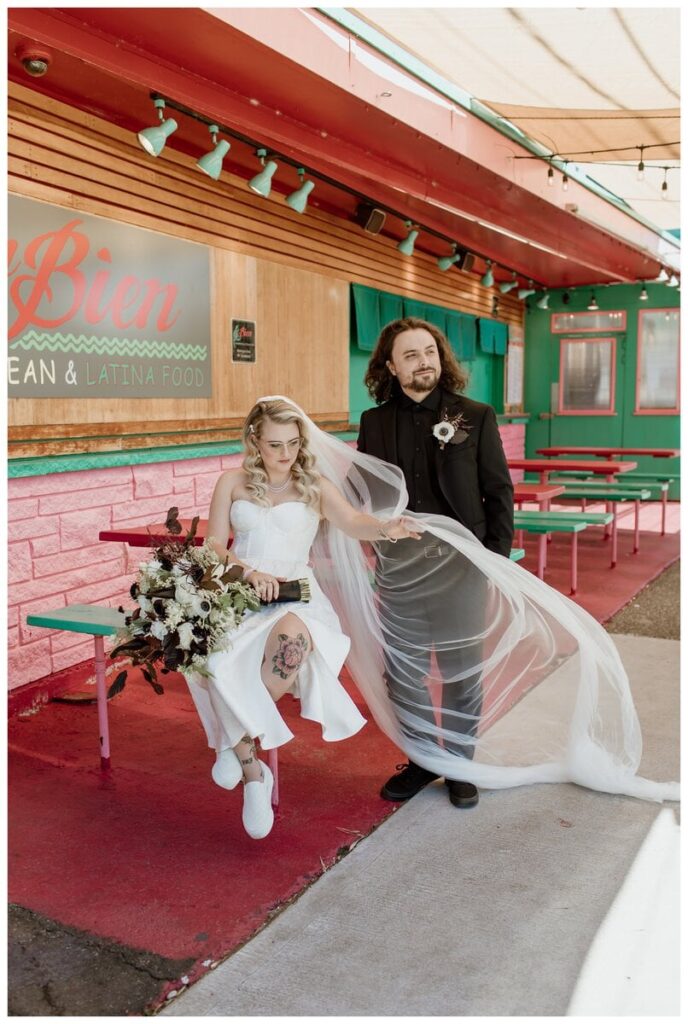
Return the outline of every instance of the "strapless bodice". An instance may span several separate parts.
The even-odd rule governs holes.
[[[308,566],[311,546],[318,530],[320,520],[318,514],[303,502],[290,500],[271,507],[261,506],[247,499],[237,499],[232,504],[230,511],[230,520],[233,536],[233,549],[238,558],[257,569],[290,579],[304,575]]]

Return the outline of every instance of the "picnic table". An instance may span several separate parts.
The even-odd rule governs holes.
[[[122,527],[99,531],[99,540],[126,543],[133,547],[158,547],[165,543],[183,540],[191,526],[191,519],[179,519],[183,531],[177,535],[170,534],[163,523],[158,523],[147,526]],[[208,523],[207,519],[199,519],[194,542],[198,547],[202,544],[206,534]]]
[[[547,484],[525,481],[514,484],[514,501],[519,511],[524,502],[537,502],[539,509],[549,510],[551,499],[565,493],[565,486],[557,484]],[[517,542],[521,547],[523,543],[523,530],[518,530]]]
[[[624,446],[552,446],[536,449],[538,454],[549,457],[566,456],[578,456],[582,457],[591,456],[611,460],[617,455],[622,456],[629,455],[658,458],[670,458],[680,456],[680,449],[670,448],[646,448],[640,447],[636,448]]]
[[[577,471],[604,476],[610,483],[617,474],[626,473],[637,468],[637,463],[632,461],[612,460],[591,460],[560,458],[507,458],[507,464],[510,469],[521,470],[538,473],[542,484],[548,484],[550,474],[565,470]]]

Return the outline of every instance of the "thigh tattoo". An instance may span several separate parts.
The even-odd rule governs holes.
[[[299,633],[296,637],[291,637],[285,634],[278,634],[278,648],[272,659],[273,663],[272,673],[279,675],[282,679],[286,679],[298,671],[302,664],[308,649],[308,642],[303,634]]]

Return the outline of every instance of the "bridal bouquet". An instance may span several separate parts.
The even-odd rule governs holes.
[[[141,566],[129,593],[138,605],[125,619],[125,626],[118,634],[109,657],[128,656],[134,666],[142,666],[143,675],[158,695],[165,691],[158,681],[157,665],[162,675],[171,671],[192,672],[207,675],[206,663],[209,655],[227,645],[227,634],[237,628],[247,610],[258,610],[260,602],[254,588],[242,581],[242,567],[220,560],[207,541],[196,547],[195,538],[198,521],[196,516],[184,540],[170,541],[156,548],[152,558]],[[166,529],[173,534],[181,534],[182,527],[177,518],[178,508],[173,508],[168,511]],[[124,688],[128,671],[120,672],[109,689],[108,696],[113,696]]]

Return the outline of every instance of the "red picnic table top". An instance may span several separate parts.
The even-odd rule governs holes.
[[[672,448],[635,448],[623,446],[551,446],[537,449],[538,454],[545,456],[561,456],[565,455],[580,456],[593,456],[607,459],[611,459],[616,455],[626,455],[645,456],[657,458],[670,458],[680,456],[680,449]]]
[[[183,540],[191,525],[191,519],[179,519],[183,532],[175,536],[167,531],[164,523],[153,524],[148,526],[128,527],[122,527],[110,530],[103,530],[99,532],[99,540],[121,542],[137,547],[157,547],[165,543]],[[198,547],[202,544],[206,535],[208,523],[208,519],[200,519],[198,523],[194,542]]]
[[[564,493],[566,489],[563,485],[545,484],[537,482],[525,481],[514,484],[514,501],[519,502],[527,501],[534,502],[545,502]]]
[[[602,475],[610,479],[617,474],[628,472],[636,468],[638,463],[632,461],[610,460],[586,460],[557,458],[525,458],[519,459],[507,458],[508,468],[540,473],[540,483],[547,483],[550,473],[564,470],[582,471]]]

